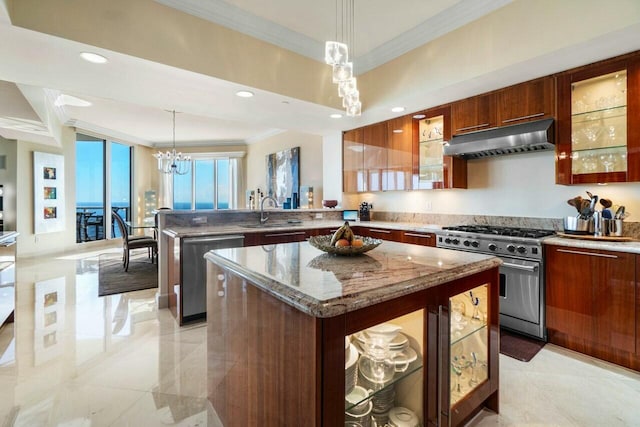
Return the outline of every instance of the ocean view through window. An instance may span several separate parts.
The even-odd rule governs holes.
[[[237,199],[235,195],[237,186],[237,165],[238,159],[222,158],[200,158],[192,160],[190,173],[183,175],[173,175],[173,206],[174,210],[227,209],[233,209],[237,207]]]
[[[112,212],[116,212],[125,220],[131,220],[131,147],[120,143],[105,140],[77,133],[76,142],[76,243],[90,241],[101,240],[112,237],[120,237],[120,233],[111,223]],[[107,181],[111,192],[106,195]]]

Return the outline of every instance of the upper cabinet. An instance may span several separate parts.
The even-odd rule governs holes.
[[[451,110],[449,106],[427,110],[413,116],[413,189],[467,188],[466,160],[443,155],[443,147],[451,138]]]
[[[411,190],[413,138],[412,121],[411,116],[404,116],[387,121],[387,141],[388,139],[387,152],[386,185],[386,190]]]
[[[363,127],[362,127],[364,148],[364,164],[365,174],[367,178],[366,191],[378,192],[387,190],[386,172],[387,164],[387,143],[388,139],[387,126],[387,121]]]
[[[349,131],[343,133],[343,191],[348,193],[353,192],[362,192],[367,191],[366,184],[366,175],[364,167],[364,155],[363,132],[361,128]]]
[[[506,126],[534,120],[539,120],[545,118],[555,117],[555,105],[556,101],[555,92],[555,79],[551,76],[546,77],[515,85],[496,92],[497,114],[497,126]]]
[[[452,130],[454,135],[478,131],[492,128],[497,126],[496,105],[496,98],[494,93],[490,93],[469,98],[451,104],[451,112]]]
[[[556,180],[557,184],[573,184],[640,181],[640,72],[638,59],[631,57],[624,57],[579,68],[562,74],[558,80],[558,128]]]

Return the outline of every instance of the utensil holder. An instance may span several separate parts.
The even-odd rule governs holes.
[[[623,219],[609,219],[601,218],[601,225],[600,227],[602,236],[616,236],[618,237],[623,235]]]
[[[595,226],[593,218],[586,219],[582,219],[578,217],[564,217],[564,229],[565,233],[569,234],[584,235],[593,235],[595,230]]]

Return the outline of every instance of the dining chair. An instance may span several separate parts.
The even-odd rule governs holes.
[[[152,262],[153,264],[157,255],[157,241],[151,237],[145,236],[129,236],[125,222],[120,216],[120,215],[114,212],[113,217],[117,224],[122,236],[123,246],[123,262],[124,270],[128,271],[130,256],[130,251],[137,249],[145,248],[149,250]]]
[[[156,211],[154,214],[154,229],[153,227],[154,238],[157,239],[158,237],[159,230],[158,225],[158,213],[157,211],[162,210],[171,210],[171,208],[167,207],[158,207]]]

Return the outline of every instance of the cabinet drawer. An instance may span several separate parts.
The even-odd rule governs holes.
[[[402,242],[407,243],[436,247],[436,237],[434,233],[430,233],[409,231],[402,231]]]

